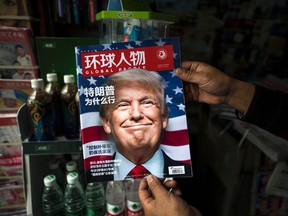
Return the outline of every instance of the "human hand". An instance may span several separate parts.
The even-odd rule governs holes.
[[[192,99],[196,101],[203,102],[210,104],[217,104],[224,103],[229,100],[230,94],[233,85],[234,79],[233,79],[216,68],[207,64],[200,62],[186,61],[182,63],[182,68],[177,68],[176,75],[185,82],[184,87],[186,99],[190,100]]]
[[[223,72],[212,66],[201,62],[186,61],[182,63],[182,68],[177,68],[176,73],[177,76],[184,81],[184,88],[186,101],[193,100],[210,104],[227,104],[234,108],[243,113],[246,112],[254,95],[255,87],[254,85],[235,79],[227,75]]]
[[[153,175],[149,175],[149,176],[141,181],[138,192],[140,200],[144,210],[146,216],[163,216],[161,215],[170,216],[201,216],[200,212],[196,209],[188,204],[181,198],[165,188],[165,186],[175,186],[176,181],[169,181],[163,184]]]

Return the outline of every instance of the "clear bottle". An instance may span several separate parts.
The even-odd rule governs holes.
[[[104,186],[102,182],[91,182],[87,184],[86,191],[86,216],[104,216],[105,214],[105,193]]]
[[[58,136],[63,134],[63,121],[62,117],[63,117],[61,105],[61,88],[58,82],[58,78],[57,73],[48,73],[46,76],[47,82],[48,82],[46,86],[45,87],[45,91],[51,96],[51,100],[53,105],[53,113],[52,111],[54,125],[55,129],[55,132]]]
[[[78,177],[79,181],[83,188],[85,188],[86,185],[84,181],[83,175],[81,175],[78,169],[77,162],[72,160],[66,163],[66,177],[69,173],[73,172],[77,172],[78,173]]]
[[[124,185],[122,181],[109,181],[108,183],[107,181],[106,192],[106,216],[125,216],[125,190]]]
[[[85,214],[85,194],[81,184],[80,184],[78,179],[79,177],[77,172],[72,172],[67,175],[67,185],[65,190],[64,199],[66,216],[84,216]]]
[[[77,165],[76,161],[72,161],[74,160],[67,162],[66,165],[66,177],[69,173],[73,172],[77,172],[79,174],[77,169]]]
[[[67,162],[64,154],[56,154],[55,153],[54,158],[59,161],[59,166],[63,172],[64,174],[66,171],[66,162]],[[65,176],[65,180],[66,182],[66,178]]]
[[[76,162],[77,164],[77,169],[79,173],[80,176],[84,177],[85,174],[84,167],[83,155],[80,153],[78,154],[71,154],[71,160]]]
[[[32,94],[28,97],[27,102],[27,107],[29,116],[31,121],[32,129],[32,135],[30,139],[34,141],[46,141],[55,140],[55,133],[53,125],[52,116],[52,107],[51,98],[49,94],[44,90],[44,83],[43,79],[38,78],[40,79],[32,79],[31,81],[31,85],[33,89],[33,90]]]
[[[84,169],[83,156],[80,152],[79,154],[71,154],[71,160],[76,162],[77,163],[77,167],[80,173],[82,169],[83,171]]]
[[[78,139],[79,137],[80,119],[76,101],[75,102],[75,97],[78,90],[76,85],[73,83],[75,82],[74,75],[64,75],[64,85],[61,91],[61,95],[62,107],[64,119],[64,134],[67,139]]]
[[[64,190],[65,186],[65,181],[66,181],[64,172],[63,171],[60,167],[60,162],[56,158],[52,158],[49,162],[49,169],[51,173],[52,174],[56,176],[57,182],[61,189]]]
[[[125,180],[126,199],[127,215],[128,216],[144,216],[144,211],[141,204],[138,193],[138,190],[140,183],[141,180],[129,179],[130,180]]]
[[[49,175],[44,178],[44,189],[42,195],[42,207],[44,215],[48,216],[60,216],[65,215],[64,205],[63,192],[58,185],[56,179],[55,175]]]

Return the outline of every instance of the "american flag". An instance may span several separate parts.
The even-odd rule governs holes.
[[[169,108],[169,122],[165,132],[164,137],[161,143],[161,147],[169,157],[175,160],[191,164],[190,150],[184,99],[182,83],[180,79],[175,74],[175,69],[180,66],[180,45],[179,38],[167,38],[163,39],[139,41],[128,42],[75,47],[76,60],[77,66],[78,87],[80,111],[81,135],[82,140],[85,169],[89,168],[98,161],[105,161],[111,159],[115,151],[114,146],[109,142],[108,138],[103,129],[99,115],[99,107],[95,98],[95,90],[104,83],[108,76],[96,76],[84,74],[83,56],[99,52],[108,51],[112,53],[117,50],[132,50],[138,48],[162,47],[168,45],[172,45],[173,49],[172,59],[173,67],[171,69],[162,71],[158,70],[159,74],[165,79],[165,92],[166,102]]]

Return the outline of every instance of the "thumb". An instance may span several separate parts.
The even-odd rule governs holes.
[[[181,68],[177,68],[176,71],[176,75],[183,81],[189,82],[193,83],[197,81],[196,78],[197,80],[197,75],[196,71],[192,70],[188,70]]]
[[[147,178],[148,185],[152,194],[155,199],[157,199],[157,197],[162,197],[166,195],[167,195],[168,191],[166,189],[163,185],[158,178],[153,175],[149,175]]]

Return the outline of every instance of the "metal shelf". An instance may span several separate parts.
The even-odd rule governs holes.
[[[81,140],[66,140],[62,141],[51,141],[31,142],[24,142],[22,143],[23,149],[23,154],[28,155],[36,155],[61,154],[65,154],[82,153],[82,147]]]

